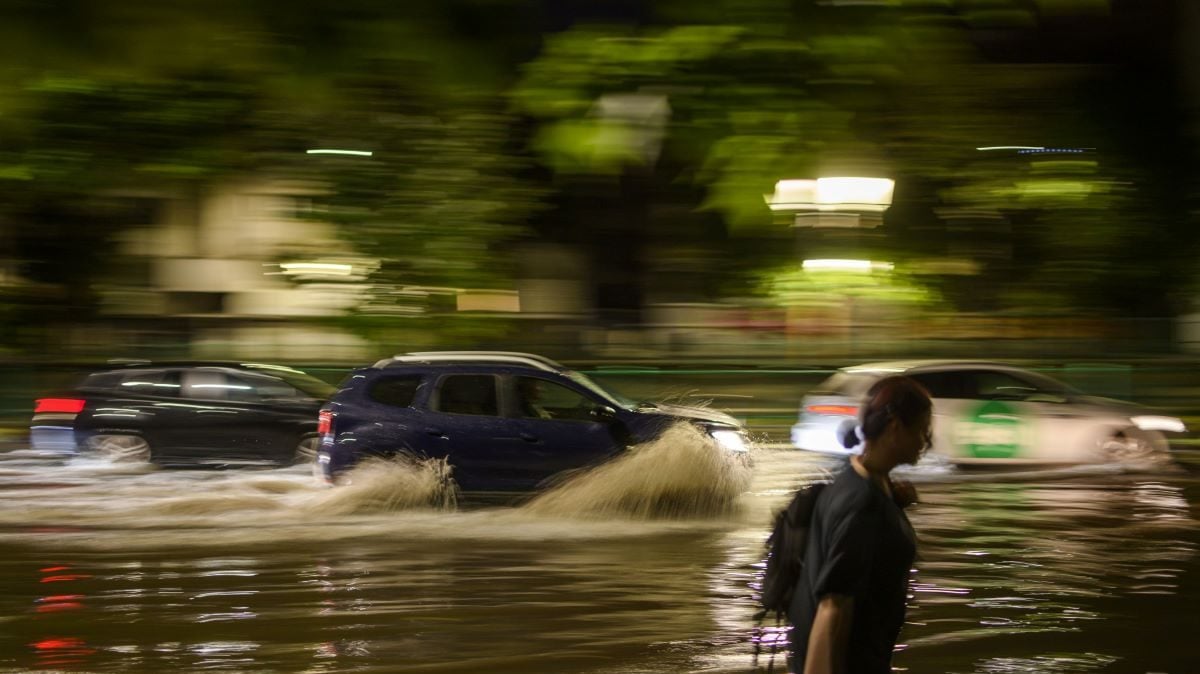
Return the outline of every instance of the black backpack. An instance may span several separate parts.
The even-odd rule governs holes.
[[[816,481],[797,490],[788,505],[776,515],[771,532],[765,544],[767,554],[759,599],[761,609],[754,618],[761,622],[766,615],[774,614],[777,620],[786,615],[801,574],[810,523],[815,504],[826,483]]]

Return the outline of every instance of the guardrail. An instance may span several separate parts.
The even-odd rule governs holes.
[[[771,436],[783,435],[795,419],[802,396],[839,367],[850,363],[834,363],[790,368],[767,365],[758,367],[715,364],[706,367],[693,363],[630,363],[581,361],[567,363],[629,397],[637,399],[671,400],[690,403],[705,402],[734,414],[755,430]],[[1185,418],[1191,428],[1200,428],[1200,361],[1174,359],[1169,361],[1149,360],[1137,362],[1022,362],[1018,364],[1058,378],[1090,394],[1130,400],[1163,409]],[[106,365],[102,363],[13,363],[0,365],[0,425],[11,433],[22,434],[27,426],[35,398],[69,386],[86,372]],[[335,384],[350,370],[350,366],[323,364],[294,364],[315,376]]]

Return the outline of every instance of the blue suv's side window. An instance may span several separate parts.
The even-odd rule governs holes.
[[[368,398],[376,402],[391,406],[403,408],[411,406],[418,388],[422,380],[422,376],[418,374],[410,375],[383,377],[372,382],[367,391]]]
[[[498,407],[496,385],[496,377],[489,375],[449,375],[442,379],[434,410],[445,413],[475,415],[498,416]]]
[[[596,406],[591,400],[575,390],[547,380],[531,377],[517,377],[516,387],[520,416],[528,418],[590,421],[589,411]]]

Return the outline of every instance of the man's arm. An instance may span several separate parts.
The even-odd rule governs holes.
[[[806,658],[804,663],[803,674],[846,674],[846,654],[854,609],[853,596],[837,594],[830,594],[823,597],[818,605],[809,636]]]

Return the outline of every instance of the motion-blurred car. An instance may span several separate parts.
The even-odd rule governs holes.
[[[121,461],[148,461],[165,465],[191,464],[210,465],[285,465],[313,460],[318,442],[317,415],[322,404],[334,390],[333,386],[293,368],[261,364],[184,362],[162,363],[136,362],[88,374],[73,390],[36,400],[30,436],[33,449],[76,453]]]
[[[995,363],[950,361],[905,361],[872,363],[841,369],[815,388],[802,402],[799,422],[792,427],[792,444],[799,449],[835,454],[856,453],[862,448],[846,449],[839,440],[841,430],[856,419],[863,397],[875,381],[886,375],[905,374],[920,382],[932,395],[934,407],[932,452],[956,464],[1063,464],[1120,461],[1153,456],[1169,449],[1165,433],[1186,431],[1181,419],[1155,414],[1132,403],[1086,395],[1061,382],[1029,370]]]
[[[748,461],[748,444],[743,429],[733,417],[708,409],[633,402],[610,392],[586,376],[537,355],[504,352],[419,352],[388,358],[352,373],[321,413],[317,471],[330,482],[367,456],[389,457],[401,452],[433,458],[447,458],[459,487],[465,491],[530,491],[555,474],[599,463],[634,445],[652,440],[674,423],[688,421],[707,433],[717,444],[742,461]]]

